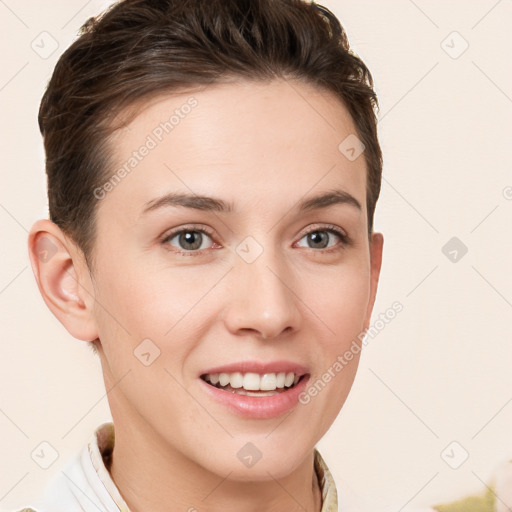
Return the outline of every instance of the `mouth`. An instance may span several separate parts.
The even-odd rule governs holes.
[[[219,404],[235,415],[248,419],[267,419],[279,417],[289,412],[298,405],[300,396],[304,391],[311,376],[309,368],[296,362],[282,359],[271,361],[245,360],[203,369],[198,375],[198,379],[201,384],[200,388],[205,393],[205,397]]]
[[[310,374],[304,373],[301,374],[293,372],[265,373],[261,374],[253,372],[234,372],[232,373],[207,373],[200,376],[201,379],[211,386],[224,391],[240,395],[255,397],[262,397],[271,396],[287,392],[296,386]]]

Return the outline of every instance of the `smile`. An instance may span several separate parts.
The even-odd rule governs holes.
[[[247,396],[270,396],[284,392],[298,383],[302,376],[292,372],[285,372],[260,374],[252,372],[242,373],[238,371],[233,373],[215,373],[202,375],[201,378],[211,385],[223,390]]]
[[[280,416],[288,412],[299,404],[299,396],[305,389],[307,383],[311,376],[310,369],[305,365],[295,361],[281,359],[270,361],[246,360],[233,362],[202,369],[198,374],[198,380],[207,399],[218,407],[219,403],[227,411],[243,418],[260,419],[266,419]]]

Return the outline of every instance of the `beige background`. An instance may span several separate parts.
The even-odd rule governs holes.
[[[510,129],[512,117],[511,0],[433,1],[323,0],[345,25],[352,45],[372,70],[381,102],[380,133],[385,158],[384,179],[374,226],[385,234],[385,255],[374,319],[398,299],[405,308],[366,347],[353,391],[333,427],[318,445],[336,479],[361,494],[378,510],[398,511],[405,504],[421,506],[483,490],[497,464],[512,456],[512,271],[512,186]],[[101,11],[109,2],[80,0],[47,2],[0,0],[2,71],[0,81],[0,103],[2,115],[0,217],[1,234],[0,299],[2,342],[0,408],[0,511],[26,505],[85,443],[97,425],[111,419],[98,361],[81,341],[74,340],[48,311],[39,294],[29,264],[26,246],[27,231],[35,220],[47,215],[43,151],[37,124],[38,104],[55,62],[88,17]],[[58,452],[58,459],[44,470],[30,456],[44,440]],[[454,264],[441,250],[454,235],[468,248],[467,254]],[[440,454],[453,441],[460,443],[449,453],[453,462],[466,450],[470,457],[457,469],[450,468]],[[45,37],[47,51],[52,47],[45,30],[58,44],[58,50],[44,59],[30,47]]]

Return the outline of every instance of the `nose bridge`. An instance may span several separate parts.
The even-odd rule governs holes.
[[[282,254],[270,247],[260,246],[259,251],[253,241],[248,240],[246,246],[243,241],[237,248],[231,286],[232,291],[231,298],[225,316],[226,324],[229,330],[235,333],[242,333],[249,330],[266,339],[275,337],[286,330],[297,330],[300,322],[300,312],[296,297],[293,291],[294,285],[292,274],[288,271]]]

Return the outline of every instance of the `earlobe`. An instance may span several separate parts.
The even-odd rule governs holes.
[[[28,240],[29,255],[33,272],[40,292],[47,306],[73,337],[87,342],[98,338],[97,330],[94,317],[94,299],[92,283],[88,274],[85,261],[79,250],[63,232],[58,226],[49,220],[43,219],[36,222],[31,229]]]
[[[367,312],[364,324],[364,330],[368,329],[370,324],[373,307],[375,302],[379,279],[382,261],[383,243],[384,241],[382,233],[372,233],[370,244],[370,297],[368,305]]]

